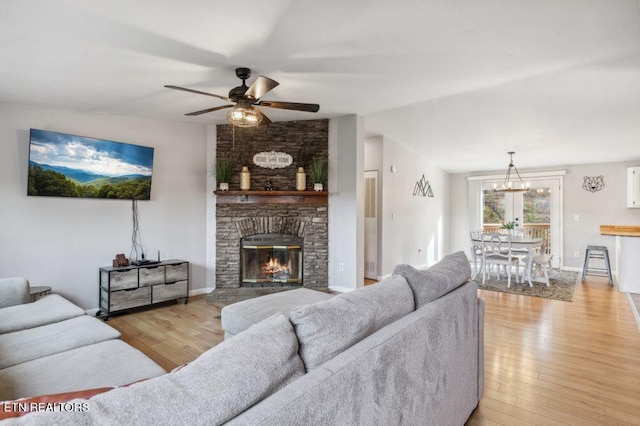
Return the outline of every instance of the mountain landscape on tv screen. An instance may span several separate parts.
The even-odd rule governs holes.
[[[98,198],[129,199],[146,200],[150,199],[151,177],[137,174],[113,177],[71,168],[38,163],[29,161],[29,178],[28,195],[35,196],[56,196],[65,197]]]

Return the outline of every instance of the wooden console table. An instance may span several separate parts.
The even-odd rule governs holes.
[[[223,191],[217,190],[213,192],[217,197],[217,204],[245,203],[254,203],[258,204],[275,203],[300,203],[327,204],[328,200],[328,191],[273,191],[259,190],[237,191]]]
[[[188,303],[189,279],[189,262],[182,260],[168,260],[160,262],[140,265],[134,265],[123,267],[102,267],[99,271],[99,310],[96,316],[101,317],[106,321],[112,313],[129,309],[184,298],[184,304]]]

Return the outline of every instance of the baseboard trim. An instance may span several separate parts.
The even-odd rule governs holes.
[[[638,312],[638,308],[635,303],[631,295],[631,293],[626,293],[627,298],[638,328],[640,331],[640,313]]]
[[[210,288],[206,287],[208,288],[204,288],[192,290],[189,291],[189,296],[195,296],[203,294],[207,294],[213,291],[216,288]]]

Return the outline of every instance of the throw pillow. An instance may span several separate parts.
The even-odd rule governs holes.
[[[316,367],[380,329],[414,310],[413,293],[403,277],[394,275],[376,284],[338,295],[328,300],[293,308],[288,318],[294,326],[300,347],[299,352],[307,371]]]
[[[446,294],[468,281],[471,275],[471,270],[469,262],[464,252],[461,251],[445,256],[441,261],[426,270],[419,270],[409,265],[404,264],[395,266],[393,273],[402,275],[407,281],[413,292],[415,299],[416,310],[417,309]]]

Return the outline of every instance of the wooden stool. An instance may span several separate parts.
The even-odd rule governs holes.
[[[536,279],[532,280],[538,282],[543,282],[548,287],[550,286],[548,274],[548,270],[551,266],[551,262],[552,256],[551,254],[544,254],[540,255],[533,256],[532,263],[532,269],[535,268],[542,269],[544,278]]]
[[[608,277],[609,283],[613,286],[610,263],[609,259],[608,248],[604,246],[589,245],[586,250],[585,260],[583,269],[582,282],[584,282],[586,275],[604,276]],[[589,267],[589,261],[592,259],[599,259],[604,261],[605,268],[601,268]]]

